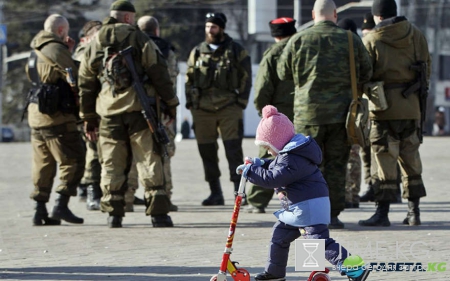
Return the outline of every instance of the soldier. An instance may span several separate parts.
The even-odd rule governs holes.
[[[293,116],[294,83],[292,80],[280,81],[276,71],[276,67],[277,61],[283,49],[292,35],[296,33],[295,23],[295,19],[283,17],[270,21],[269,24],[271,34],[276,43],[266,50],[260,63],[255,84],[255,93],[254,104],[260,115],[263,107],[267,105],[274,105],[280,112],[284,114],[292,121]],[[247,200],[250,205],[247,211],[254,213],[265,213],[265,209],[268,205],[273,196],[273,190],[260,187],[253,184],[248,191],[247,196]],[[260,153],[259,157],[264,158],[273,158],[266,149],[260,146]]]
[[[383,81],[388,107],[381,111],[372,111],[370,115],[371,123],[370,141],[372,146],[373,158],[377,164],[376,169],[372,168],[371,180],[377,207],[376,213],[370,219],[358,221],[360,226],[390,226],[388,215],[390,203],[396,200],[397,179],[398,171],[396,167],[397,163],[401,166],[403,185],[403,198],[407,198],[409,210],[403,223],[410,225],[420,225],[420,217],[419,204],[420,198],[426,196],[426,191],[421,177],[422,169],[419,151],[421,133],[419,125],[421,120],[419,90],[411,90],[410,86],[418,80],[422,89],[428,87],[431,63],[427,42],[425,36],[403,16],[397,16],[396,0],[374,0],[372,7],[372,12],[376,24],[375,28],[364,37],[363,41],[369,53],[373,64],[374,74],[371,81]],[[418,73],[411,67],[420,61],[426,62],[426,69],[420,71],[424,76],[426,81],[421,81],[417,79]]]
[[[347,32],[336,25],[337,17],[335,2],[331,0],[316,0],[312,14],[315,24],[311,27],[294,35],[285,47],[277,65],[277,72],[281,80],[292,79],[295,83],[294,112],[294,121],[296,132],[311,136],[316,140],[323,152],[323,160],[321,166],[325,178],[329,186],[331,205],[331,220],[329,228],[344,228],[344,224],[338,219],[338,215],[345,207],[345,177],[350,148],[348,144],[347,133],[345,126],[348,109],[352,99],[351,82],[349,60],[349,44]],[[367,52],[358,35],[352,33],[354,45],[354,53],[357,77],[357,82],[361,84],[367,82],[372,74],[372,68]]]
[[[79,196],[82,201],[86,200],[86,206],[88,210],[100,210],[100,199],[102,195],[100,184],[100,180],[101,166],[98,159],[97,142],[89,141],[84,135],[83,139],[86,145],[86,163],[83,177],[81,180],[79,187]],[[88,21],[83,27],[82,31],[83,35],[75,51],[73,56],[75,60],[80,61],[82,60],[87,45],[89,44],[100,29],[103,24],[99,21]]]
[[[163,185],[163,170],[161,157],[146,120],[141,112],[142,106],[137,97],[137,93],[132,84],[130,70],[123,64],[123,58],[119,57],[118,52],[132,46],[133,61],[136,66],[136,70],[142,78],[142,83],[149,97],[155,97],[158,105],[160,97],[168,106],[167,114],[174,120],[176,114],[176,107],[179,103],[177,96],[173,93],[173,85],[170,79],[165,60],[154,43],[144,33],[134,26],[135,20],[135,8],[129,1],[120,0],[112,3],[110,10],[110,17],[105,19],[94,43],[89,45],[81,62],[79,82],[81,102],[80,114],[85,123],[85,129],[87,136],[90,140],[96,140],[98,136],[102,169],[101,185],[103,193],[101,204],[101,211],[109,213],[108,222],[109,227],[122,227],[122,218],[124,214],[124,194],[127,188],[126,177],[132,163],[132,157],[136,160],[139,179],[145,188],[146,214],[152,216],[152,223],[154,227],[173,227],[172,219],[167,215],[169,211],[169,201]],[[101,118],[100,127],[97,120],[98,114]]]
[[[168,63],[168,68],[171,79],[174,86],[174,90],[176,93],[177,78],[179,71],[177,58],[175,54],[175,48],[168,42],[160,37],[160,29],[158,20],[154,17],[148,16],[142,16],[137,23],[138,27],[152,39],[158,47]],[[164,157],[163,161],[164,169],[164,178],[166,191],[170,200],[172,193],[173,185],[170,164],[170,159],[174,156],[175,150],[175,131],[174,126],[165,126],[167,132],[170,138],[170,143],[167,148],[168,152],[168,157]],[[170,211],[177,211],[178,207],[171,202],[170,207]]]
[[[33,225],[59,225],[61,219],[71,223],[82,224],[84,220],[74,215],[68,207],[70,196],[77,196],[77,187],[82,176],[85,162],[83,144],[76,123],[76,117],[75,112],[77,100],[71,87],[66,81],[66,68],[72,68],[75,77],[78,69],[71,55],[75,41],[68,36],[69,30],[69,24],[66,18],[57,14],[51,14],[44,23],[44,30],[40,31],[32,40],[31,47],[34,51],[26,68],[27,74],[31,82],[38,87],[30,97],[28,109],[28,121],[31,128],[31,141],[33,149],[32,177],[35,188],[31,195],[32,199],[36,201],[36,210],[33,220]],[[58,164],[60,183],[56,191],[58,193],[52,213],[49,218],[46,206],[50,196]],[[38,56],[33,58],[33,54]]]
[[[227,34],[224,31],[227,20],[223,13],[208,13],[206,17],[205,32],[205,42],[201,43],[191,51],[188,61],[188,68],[186,76],[186,108],[190,110],[193,117],[193,126],[205,173],[205,179],[209,184],[211,192],[210,196],[203,201],[201,205],[224,205],[224,199],[220,182],[221,173],[218,164],[218,148],[217,139],[220,133],[224,146],[229,168],[230,179],[234,184],[235,192],[239,186],[240,176],[235,173],[236,167],[242,163],[243,159],[242,143],[243,135],[243,111],[247,106],[251,85],[251,62],[247,51]]]
[[[360,146],[356,144],[351,146],[348,163],[347,162],[345,193],[345,208],[359,208],[359,195],[361,183],[361,159],[359,154]],[[357,27],[356,23],[352,20],[348,18],[343,19],[338,21],[337,25],[345,30],[349,30],[356,34],[357,34]]]

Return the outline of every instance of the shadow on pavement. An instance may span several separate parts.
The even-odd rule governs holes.
[[[114,280],[139,281],[159,280],[172,281],[183,280],[200,281],[209,280],[215,274],[217,274],[220,264],[215,267],[193,267],[153,266],[119,267],[99,266],[86,266],[64,267],[32,267],[8,269],[6,268],[0,268],[0,279],[21,280]],[[245,268],[252,274],[263,271],[263,267],[255,267],[253,268]],[[231,280],[229,275],[227,279]]]

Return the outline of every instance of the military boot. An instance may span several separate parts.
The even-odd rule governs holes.
[[[123,217],[119,216],[110,215],[107,220],[107,221],[109,228],[121,228],[122,226],[122,218]]]
[[[36,201],[35,211],[36,209],[36,211],[32,221],[34,226],[49,225],[60,225],[62,221],[49,218],[46,206],[46,202],[38,201]]]
[[[151,219],[153,227],[172,227],[174,226],[170,216],[166,215],[153,215],[155,216],[151,216]]]
[[[409,209],[406,217],[403,221],[403,225],[404,224],[412,226],[417,226],[421,224],[420,215],[419,203],[420,199],[418,198],[416,199],[408,199],[408,209]]]
[[[221,180],[218,179],[210,181],[209,182],[211,192],[210,196],[204,200],[203,200],[202,204],[203,206],[220,205],[224,205],[224,199],[221,187],[220,181]]]
[[[55,201],[55,205],[53,208],[51,218],[57,220],[63,220],[69,223],[80,224],[84,222],[83,218],[76,217],[71,211],[68,207],[68,203],[70,198],[70,196],[66,195],[58,194],[56,199]]]
[[[361,220],[357,223],[361,226],[382,226],[386,227],[390,226],[390,222],[388,218],[388,216],[390,204],[389,202],[378,202],[377,208],[375,213],[373,216],[366,220]]]
[[[77,189],[77,192],[79,199],[80,202],[85,202],[87,198],[87,184],[82,184],[80,183]]]
[[[94,184],[90,184],[87,188],[87,193],[86,206],[88,210],[100,210],[100,200],[102,196],[102,192],[99,184],[97,183],[92,183]]]

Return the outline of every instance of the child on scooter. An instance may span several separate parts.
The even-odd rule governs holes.
[[[365,281],[369,273],[369,269],[363,270],[361,275],[354,277],[341,266],[348,255],[347,250],[341,246],[330,237],[328,227],[330,220],[330,203],[327,183],[318,167],[322,160],[322,154],[320,148],[313,138],[299,134],[295,134],[294,125],[284,114],[278,112],[274,106],[268,105],[262,109],[262,119],[257,128],[255,144],[265,148],[276,158],[272,160],[255,158],[250,160],[251,164],[240,165],[237,169],[237,173],[242,175],[253,184],[267,188],[275,189],[280,200],[283,208],[273,214],[279,219],[273,226],[273,232],[269,249],[269,255],[264,272],[255,276],[255,280],[285,281],[286,269],[290,244],[301,235],[308,239],[325,239],[325,258],[340,269],[341,274],[349,276],[349,280],[360,281]]]

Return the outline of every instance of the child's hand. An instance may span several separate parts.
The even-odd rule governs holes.
[[[239,165],[236,169],[236,173],[239,174],[241,174],[243,177],[247,179],[247,174],[249,169],[252,164],[241,164],[243,165]]]
[[[264,165],[265,161],[257,157],[253,158],[249,157],[246,157],[245,160],[245,164],[252,164],[258,167]]]

